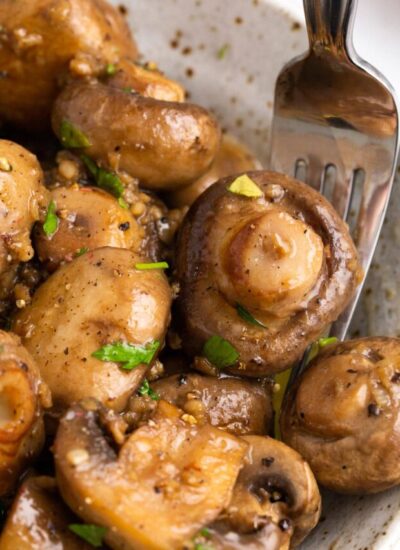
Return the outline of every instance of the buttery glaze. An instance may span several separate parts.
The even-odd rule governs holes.
[[[319,483],[337,492],[357,494],[378,492],[399,484],[400,476],[399,454],[400,450],[399,414],[400,408],[400,340],[392,338],[375,338],[371,337],[328,346],[316,358],[288,394],[281,414],[281,429],[283,440],[302,454],[309,463]]]
[[[14,318],[13,330],[20,335],[26,347],[37,361],[41,374],[51,389],[56,410],[63,409],[76,400],[91,396],[115,410],[122,411],[130,395],[139,386],[147,368],[143,363],[132,370],[124,370],[118,363],[100,361],[91,354],[106,344],[122,341],[138,345],[144,345],[154,340],[159,341],[162,347],[170,316],[171,294],[166,277],[161,270],[141,271],[135,269],[135,264],[144,260],[131,252],[120,248],[105,247],[88,252],[59,268],[36,292],[31,303]]]
[[[281,174],[259,171],[248,174],[263,192],[261,198],[250,198],[230,192],[227,188],[235,178],[231,177],[219,181],[206,191],[191,208],[183,223],[178,244],[177,269],[181,290],[178,302],[182,322],[181,333],[184,349],[190,354],[200,354],[206,340],[215,333],[228,340],[240,354],[239,364],[228,369],[233,372],[254,376],[266,375],[289,368],[306,348],[345,307],[357,285],[359,270],[355,248],[346,226],[327,201],[310,187]],[[267,328],[250,325],[239,316],[236,308],[239,303]]]

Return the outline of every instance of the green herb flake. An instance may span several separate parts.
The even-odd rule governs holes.
[[[132,87],[126,87],[122,88],[122,91],[129,94],[133,93],[133,91],[134,91]]]
[[[48,207],[43,225],[43,230],[47,237],[50,237],[56,233],[59,224],[59,220],[56,214],[56,206],[55,201],[51,200]]]
[[[105,68],[105,71],[108,76],[111,76],[115,74],[117,70],[117,66],[116,65],[112,63],[108,63]]]
[[[252,314],[245,308],[238,303],[236,305],[236,309],[239,316],[244,320],[250,324],[264,328],[267,328],[264,324],[254,318]]]
[[[204,344],[202,352],[203,356],[211,363],[218,368],[222,369],[236,363],[239,358],[239,354],[235,348],[225,339],[217,335],[213,335]]]
[[[141,263],[136,263],[134,267],[138,270],[146,270],[163,269],[167,269],[169,268],[169,264],[167,262],[163,261],[161,262]]]
[[[121,208],[128,209],[129,207],[128,203],[121,197],[119,197],[118,200],[118,204],[119,204]]]
[[[78,148],[89,147],[91,144],[88,138],[81,130],[77,128],[69,121],[64,119],[61,124],[60,130],[61,142],[66,148]]]
[[[199,532],[200,536],[207,538],[209,538],[211,537],[211,533],[209,529],[207,528],[202,528]]]
[[[323,348],[329,345],[336,343],[339,339],[335,337],[324,337],[326,338],[321,338],[312,344],[310,349],[308,353],[307,362],[307,364],[316,357]]]
[[[71,531],[90,544],[97,549],[103,545],[103,538],[107,532],[107,528],[91,524],[70,524],[68,527],[70,531]]]
[[[214,550],[212,546],[208,543],[207,544],[201,543],[195,543],[194,546],[194,550]]]
[[[81,159],[84,163],[90,173],[94,178],[96,182],[97,186],[105,190],[116,197],[116,198],[120,198],[124,190],[124,187],[120,179],[116,174],[107,171],[97,165],[91,158],[86,155],[81,155]]]
[[[138,393],[142,396],[147,396],[151,398],[152,400],[157,401],[160,399],[160,396],[151,388],[147,379],[144,379],[144,380],[141,386],[138,391]]]
[[[238,177],[229,185],[227,189],[232,193],[240,195],[251,198],[258,198],[263,196],[263,192],[253,180],[245,174]]]
[[[83,255],[88,252],[89,249],[87,247],[83,247],[78,250],[77,251],[75,255],[75,257],[78,257]]]
[[[224,59],[228,52],[230,48],[230,45],[226,43],[218,49],[217,54],[217,59],[221,60]]]
[[[118,342],[104,346],[92,353],[92,356],[102,361],[107,362],[107,361],[121,363],[120,367],[126,370],[131,370],[141,364],[150,364],[154,356],[160,345],[158,341],[155,340],[143,346],[130,344],[125,342]]]

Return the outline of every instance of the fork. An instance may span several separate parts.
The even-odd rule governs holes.
[[[331,326],[329,334],[341,340],[345,337],[372,259],[386,211],[395,174],[399,137],[398,110],[394,93],[386,78],[356,54],[352,42],[352,30],[357,0],[303,0],[310,46],[309,52],[289,62],[278,76],[275,91],[275,104],[272,131],[270,169],[301,179],[324,195],[348,224],[357,248],[363,272],[363,278],[347,308]],[[305,368],[305,358],[292,370],[291,381]]]

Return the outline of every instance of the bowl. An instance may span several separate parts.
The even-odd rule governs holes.
[[[160,68],[186,86],[190,99],[209,108],[216,114],[225,130],[231,132],[248,146],[263,164],[267,167],[275,79],[284,64],[296,55],[307,50],[307,40],[300,0],[199,0],[136,0],[128,6],[127,15],[145,60],[155,60]],[[323,492],[323,511],[320,524],[301,546],[301,550],[397,550],[400,546],[400,489],[394,489],[374,496],[362,497],[346,497]],[[399,220],[400,188],[396,185],[387,221],[352,329],[353,334],[375,334],[400,335],[400,270],[393,249],[400,250],[400,230],[390,220]],[[400,65],[396,64],[395,53],[400,50],[400,41],[395,14],[400,15],[398,0],[385,0],[385,13],[377,0],[363,0],[360,4],[355,27],[355,46],[360,55],[382,70],[400,91]]]

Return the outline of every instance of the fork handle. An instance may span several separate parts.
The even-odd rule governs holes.
[[[329,49],[335,53],[344,53],[353,46],[351,42],[352,30],[357,0],[303,0],[304,9],[310,45],[310,49],[316,52],[323,50]]]

